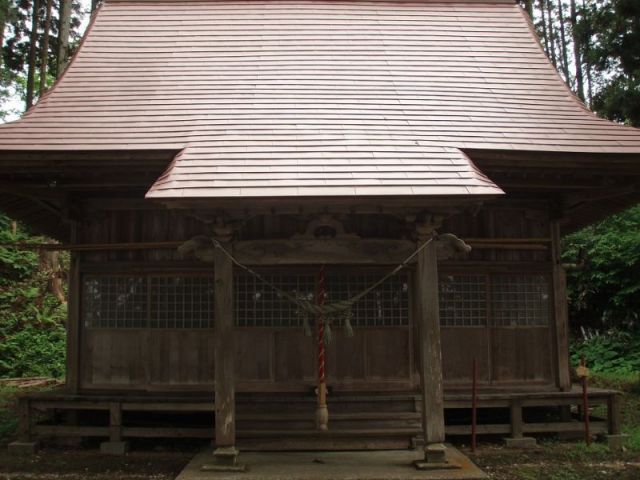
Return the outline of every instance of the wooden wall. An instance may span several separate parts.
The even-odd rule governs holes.
[[[170,391],[211,391],[213,384],[213,329],[102,329],[84,328],[80,322],[78,358],[70,358],[70,369],[79,369],[79,386],[81,390]],[[552,320],[548,326],[522,327],[442,327],[444,377],[447,388],[465,387],[469,384],[473,357],[478,358],[481,381],[485,386],[511,388],[548,387],[556,382],[554,330]],[[347,390],[411,390],[417,387],[414,336],[412,325],[405,327],[360,328],[353,338],[346,338],[338,331],[328,353],[329,383],[333,388]],[[314,341],[297,329],[238,328],[236,346],[238,391],[301,391],[312,388],[314,383]],[[137,210],[105,210],[78,225],[78,243],[134,242],[184,240],[207,232],[206,224],[176,211],[147,209]],[[453,233],[463,238],[549,238],[548,206],[544,203],[516,204],[501,202],[486,207],[474,214],[461,214],[448,219],[439,231]],[[184,272],[211,268],[190,258],[180,258],[174,249],[96,252],[79,254],[80,272],[133,272],[137,271]],[[483,250],[474,250],[466,260],[441,262],[440,272],[536,272],[546,274],[551,271],[549,251],[543,250]],[[284,217],[256,217],[245,223],[238,236],[243,239],[284,238],[304,231],[308,218]],[[352,216],[343,217],[347,231],[374,238],[404,238],[412,231],[396,216]]]

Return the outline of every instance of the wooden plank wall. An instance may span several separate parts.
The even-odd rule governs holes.
[[[91,329],[80,327],[80,387],[85,390],[188,391],[210,391],[213,385],[213,334],[211,330]],[[444,379],[448,388],[465,387],[469,384],[473,357],[478,358],[481,382],[485,385],[512,387],[546,386],[556,382],[556,357],[552,327],[442,327]],[[344,338],[339,331],[328,353],[329,375],[333,387],[347,390],[404,390],[416,388],[414,331],[410,327],[360,328],[353,338]],[[237,391],[304,390],[314,385],[314,344],[301,330],[281,329],[242,329],[236,335]],[[174,211],[144,209],[106,211],[78,224],[78,243],[162,241],[181,240],[206,233],[207,227],[198,220]],[[447,220],[440,231],[454,233],[463,238],[537,238],[549,236],[548,206],[544,203],[516,205],[500,203],[473,214],[459,215]],[[143,250],[82,253],[80,263],[82,271],[123,273],[148,270],[180,272],[210,267],[190,259],[182,259],[172,250]],[[466,260],[442,262],[440,272],[551,272],[550,252],[518,250],[475,250]],[[283,217],[257,217],[246,222],[239,235],[240,239],[285,238],[304,231],[308,218]],[[368,237],[401,238],[411,231],[398,216],[345,216],[347,230]]]
[[[445,385],[450,388],[465,387],[471,382],[473,357],[477,358],[480,384],[507,388],[515,386],[550,386],[556,382],[554,368],[556,352],[553,347],[553,312],[550,311],[550,323],[546,326],[518,326],[446,327],[441,328]],[[441,230],[452,232],[463,238],[549,238],[549,209],[545,203],[517,206],[500,205],[484,209],[474,216],[461,215],[448,219]],[[533,273],[547,276],[552,290],[551,272],[552,268],[550,251],[513,250],[473,250],[467,260],[462,262],[442,262],[440,273]],[[550,301],[550,310],[554,305]]]

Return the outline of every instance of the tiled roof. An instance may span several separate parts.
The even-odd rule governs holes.
[[[154,198],[329,195],[452,195],[501,193],[499,189],[474,166],[462,150],[471,149],[625,153],[640,153],[640,131],[596,118],[570,93],[543,53],[524,14],[514,3],[502,1],[473,2],[315,1],[194,1],[188,0],[150,1],[108,0],[99,11],[78,54],[58,84],[20,121],[0,127],[0,150],[60,150],[173,149],[181,151],[146,196]]]

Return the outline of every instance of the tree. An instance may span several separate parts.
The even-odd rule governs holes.
[[[582,62],[582,49],[579,35],[577,30],[578,16],[576,5],[576,0],[570,0],[570,24],[573,43],[573,58],[575,69],[575,76],[576,82],[575,89],[576,93],[581,100],[585,100],[583,67]]]
[[[570,76],[568,59],[567,46],[567,42],[565,30],[565,19],[563,10],[564,6],[562,0],[558,0],[558,16],[560,35],[560,48],[561,62],[562,68],[566,82],[570,85]]]
[[[42,96],[46,90],[48,66],[50,60],[49,49],[49,38],[51,27],[52,5],[52,0],[46,0],[45,16],[44,31],[42,37],[40,72],[40,78],[39,95]]]
[[[28,64],[26,94],[26,108],[28,109],[33,105],[35,84],[37,47],[38,27],[40,12],[40,0],[34,0],[32,14],[32,25],[30,35],[29,58]]]
[[[60,0],[60,8],[58,32],[59,32],[56,68],[56,75],[60,77],[66,67],[69,57],[69,40],[71,25],[71,0]]]
[[[587,260],[583,269],[569,271],[568,278],[571,318],[574,325],[588,326],[600,329],[607,329],[612,327],[637,328],[640,314],[640,205],[625,212],[613,216],[597,224],[588,227],[567,237],[564,242],[564,261],[573,262],[583,255]]]
[[[0,91],[0,101],[7,99],[9,86],[25,99],[25,105],[31,105],[37,97],[41,87],[49,85],[64,68],[72,51],[79,43],[83,12],[79,0],[0,0],[9,2],[9,13],[6,24],[7,35],[3,46],[4,72],[4,92]],[[34,68],[30,68],[32,55],[35,55]],[[44,65],[45,75],[42,75]]]
[[[640,127],[640,3],[636,0],[609,0],[600,4],[591,4],[587,11],[585,20],[590,26],[591,47],[587,53],[589,61],[599,78],[600,88],[593,96],[593,108],[600,114],[610,119]]]

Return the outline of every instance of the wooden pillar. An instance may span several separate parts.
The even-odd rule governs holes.
[[[567,391],[571,389],[568,337],[568,303],[566,283],[566,273],[564,267],[562,266],[560,236],[560,224],[558,220],[551,221],[551,229],[552,249],[551,247],[553,270],[552,275],[554,311],[554,330],[557,370],[556,369],[557,384],[560,390]]]
[[[236,440],[235,413],[235,378],[234,355],[235,357],[233,314],[233,265],[230,258],[220,249],[216,248],[214,255],[214,282],[215,286],[214,303],[215,387],[215,469],[236,470],[240,468],[237,462],[238,452],[235,446]],[[231,253],[231,232],[219,228],[215,230],[223,248]]]
[[[445,439],[442,363],[440,331],[437,257],[436,242],[433,241],[418,253],[416,274],[417,286],[417,319],[419,339],[419,353],[422,400],[422,421],[425,444],[425,457],[424,462],[428,464],[445,462],[445,451],[442,444]],[[425,224],[418,227],[419,241],[419,246],[435,234],[432,226]]]
[[[66,334],[67,338],[66,351],[66,388],[69,393],[77,394],[80,386],[80,330],[81,326],[80,315],[80,299],[82,287],[80,276],[80,264],[79,253],[75,252],[71,252],[71,256],[68,285],[68,310],[66,326]]]
[[[515,439],[519,439],[523,438],[523,425],[522,404],[519,399],[512,398],[510,402],[510,414],[511,434],[511,438]]]
[[[110,417],[109,430],[109,438],[110,442],[122,442],[122,415],[121,404],[118,402],[111,402],[109,410]]]
[[[621,413],[620,396],[618,393],[614,393],[609,396],[607,403],[608,411],[608,433],[611,435],[619,435],[621,431]]]
[[[123,427],[122,424],[122,406],[120,402],[110,402],[109,407],[109,441],[101,443],[100,448],[101,453],[112,455],[124,455],[129,450],[129,446],[128,442],[123,441],[122,434]]]
[[[30,400],[27,396],[18,398],[18,423],[17,436],[19,442],[32,442],[32,431],[31,433],[32,426],[31,411]]]

